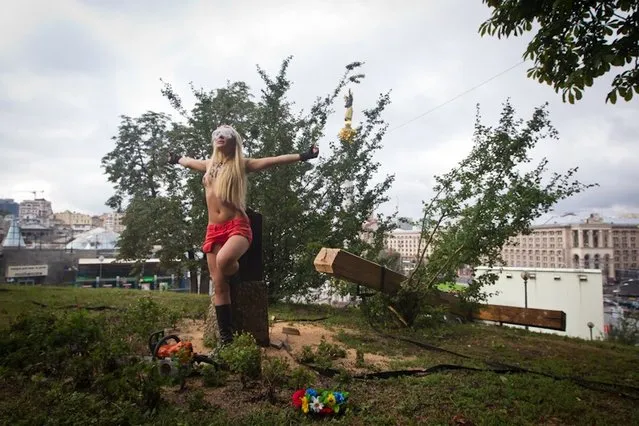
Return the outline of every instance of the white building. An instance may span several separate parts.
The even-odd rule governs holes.
[[[569,269],[519,268],[502,268],[492,270],[500,276],[495,285],[484,288],[487,293],[497,293],[489,298],[485,303],[490,304],[524,307],[527,295],[527,304],[529,308],[559,310],[566,313],[566,332],[532,327],[528,329],[534,331],[590,339],[590,330],[588,323],[593,323],[592,334],[593,339],[601,339],[604,334],[604,314],[602,274],[601,270],[585,269]],[[491,269],[486,267],[478,267],[476,275],[482,275]],[[530,276],[525,287],[521,274],[526,271]],[[521,326],[509,325],[515,327]]]

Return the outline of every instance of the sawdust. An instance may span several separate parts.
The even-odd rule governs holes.
[[[358,365],[356,358],[356,349],[348,348],[335,337],[341,332],[357,334],[356,330],[343,327],[330,328],[317,324],[286,322],[276,322],[270,328],[270,340],[274,343],[278,341],[288,343],[290,350],[276,348],[271,346],[263,349],[263,355],[267,357],[280,357],[288,359],[294,367],[298,364],[294,356],[300,353],[305,345],[314,349],[320,344],[323,338],[329,343],[338,345],[346,350],[346,358],[335,360],[335,367],[343,367],[355,374],[365,371],[388,369],[391,362],[395,360],[408,360],[414,357],[392,357],[379,354],[364,353],[364,366]],[[208,354],[212,350],[204,345],[204,320],[198,320],[186,319],[179,323],[176,329],[170,330],[170,333],[176,334],[183,340],[191,341],[195,352],[201,354]],[[300,335],[288,335],[281,332],[284,327],[299,329]]]

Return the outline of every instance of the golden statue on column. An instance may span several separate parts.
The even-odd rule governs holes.
[[[349,89],[348,93],[345,97],[344,95],[346,112],[345,113],[345,123],[344,127],[340,130],[338,136],[341,142],[346,143],[352,143],[356,134],[356,130],[352,129],[352,120],[353,110],[352,106],[353,102],[353,96],[351,90]]]

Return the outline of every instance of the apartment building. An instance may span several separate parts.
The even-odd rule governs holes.
[[[85,214],[67,210],[59,213],[54,213],[54,220],[58,223],[77,231],[83,232],[92,229],[93,225],[92,216]]]
[[[50,222],[53,217],[53,212],[51,202],[44,199],[35,199],[33,200],[24,200],[19,205],[19,215],[21,223],[37,223],[46,227],[50,226]]]
[[[107,230],[117,233],[121,233],[125,227],[123,224],[124,213],[112,212],[104,214],[100,217],[103,223],[103,227]]]
[[[530,235],[519,235],[513,238],[503,247],[502,254],[507,266],[512,267],[567,268],[601,269],[604,277],[615,278],[619,271],[639,268],[639,249],[638,245],[639,233],[639,218],[626,218],[603,217],[597,214],[582,216],[570,214],[551,218],[534,225]]]
[[[424,239],[420,243],[421,229],[417,227],[413,227],[410,229],[396,229],[390,232],[385,238],[384,243],[384,247],[399,253],[403,267],[403,272],[410,272],[415,268],[423,250],[426,242]],[[427,261],[428,257],[432,254],[433,250],[432,245],[427,248],[423,261]]]

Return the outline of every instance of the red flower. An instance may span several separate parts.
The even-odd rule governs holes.
[[[303,398],[305,394],[305,390],[301,389],[303,390],[298,390],[294,393],[292,397],[292,401],[293,405],[297,408],[301,408],[302,404],[302,398]]]
[[[333,409],[329,407],[325,407],[321,409],[320,413],[323,414],[331,414],[333,413]]]

